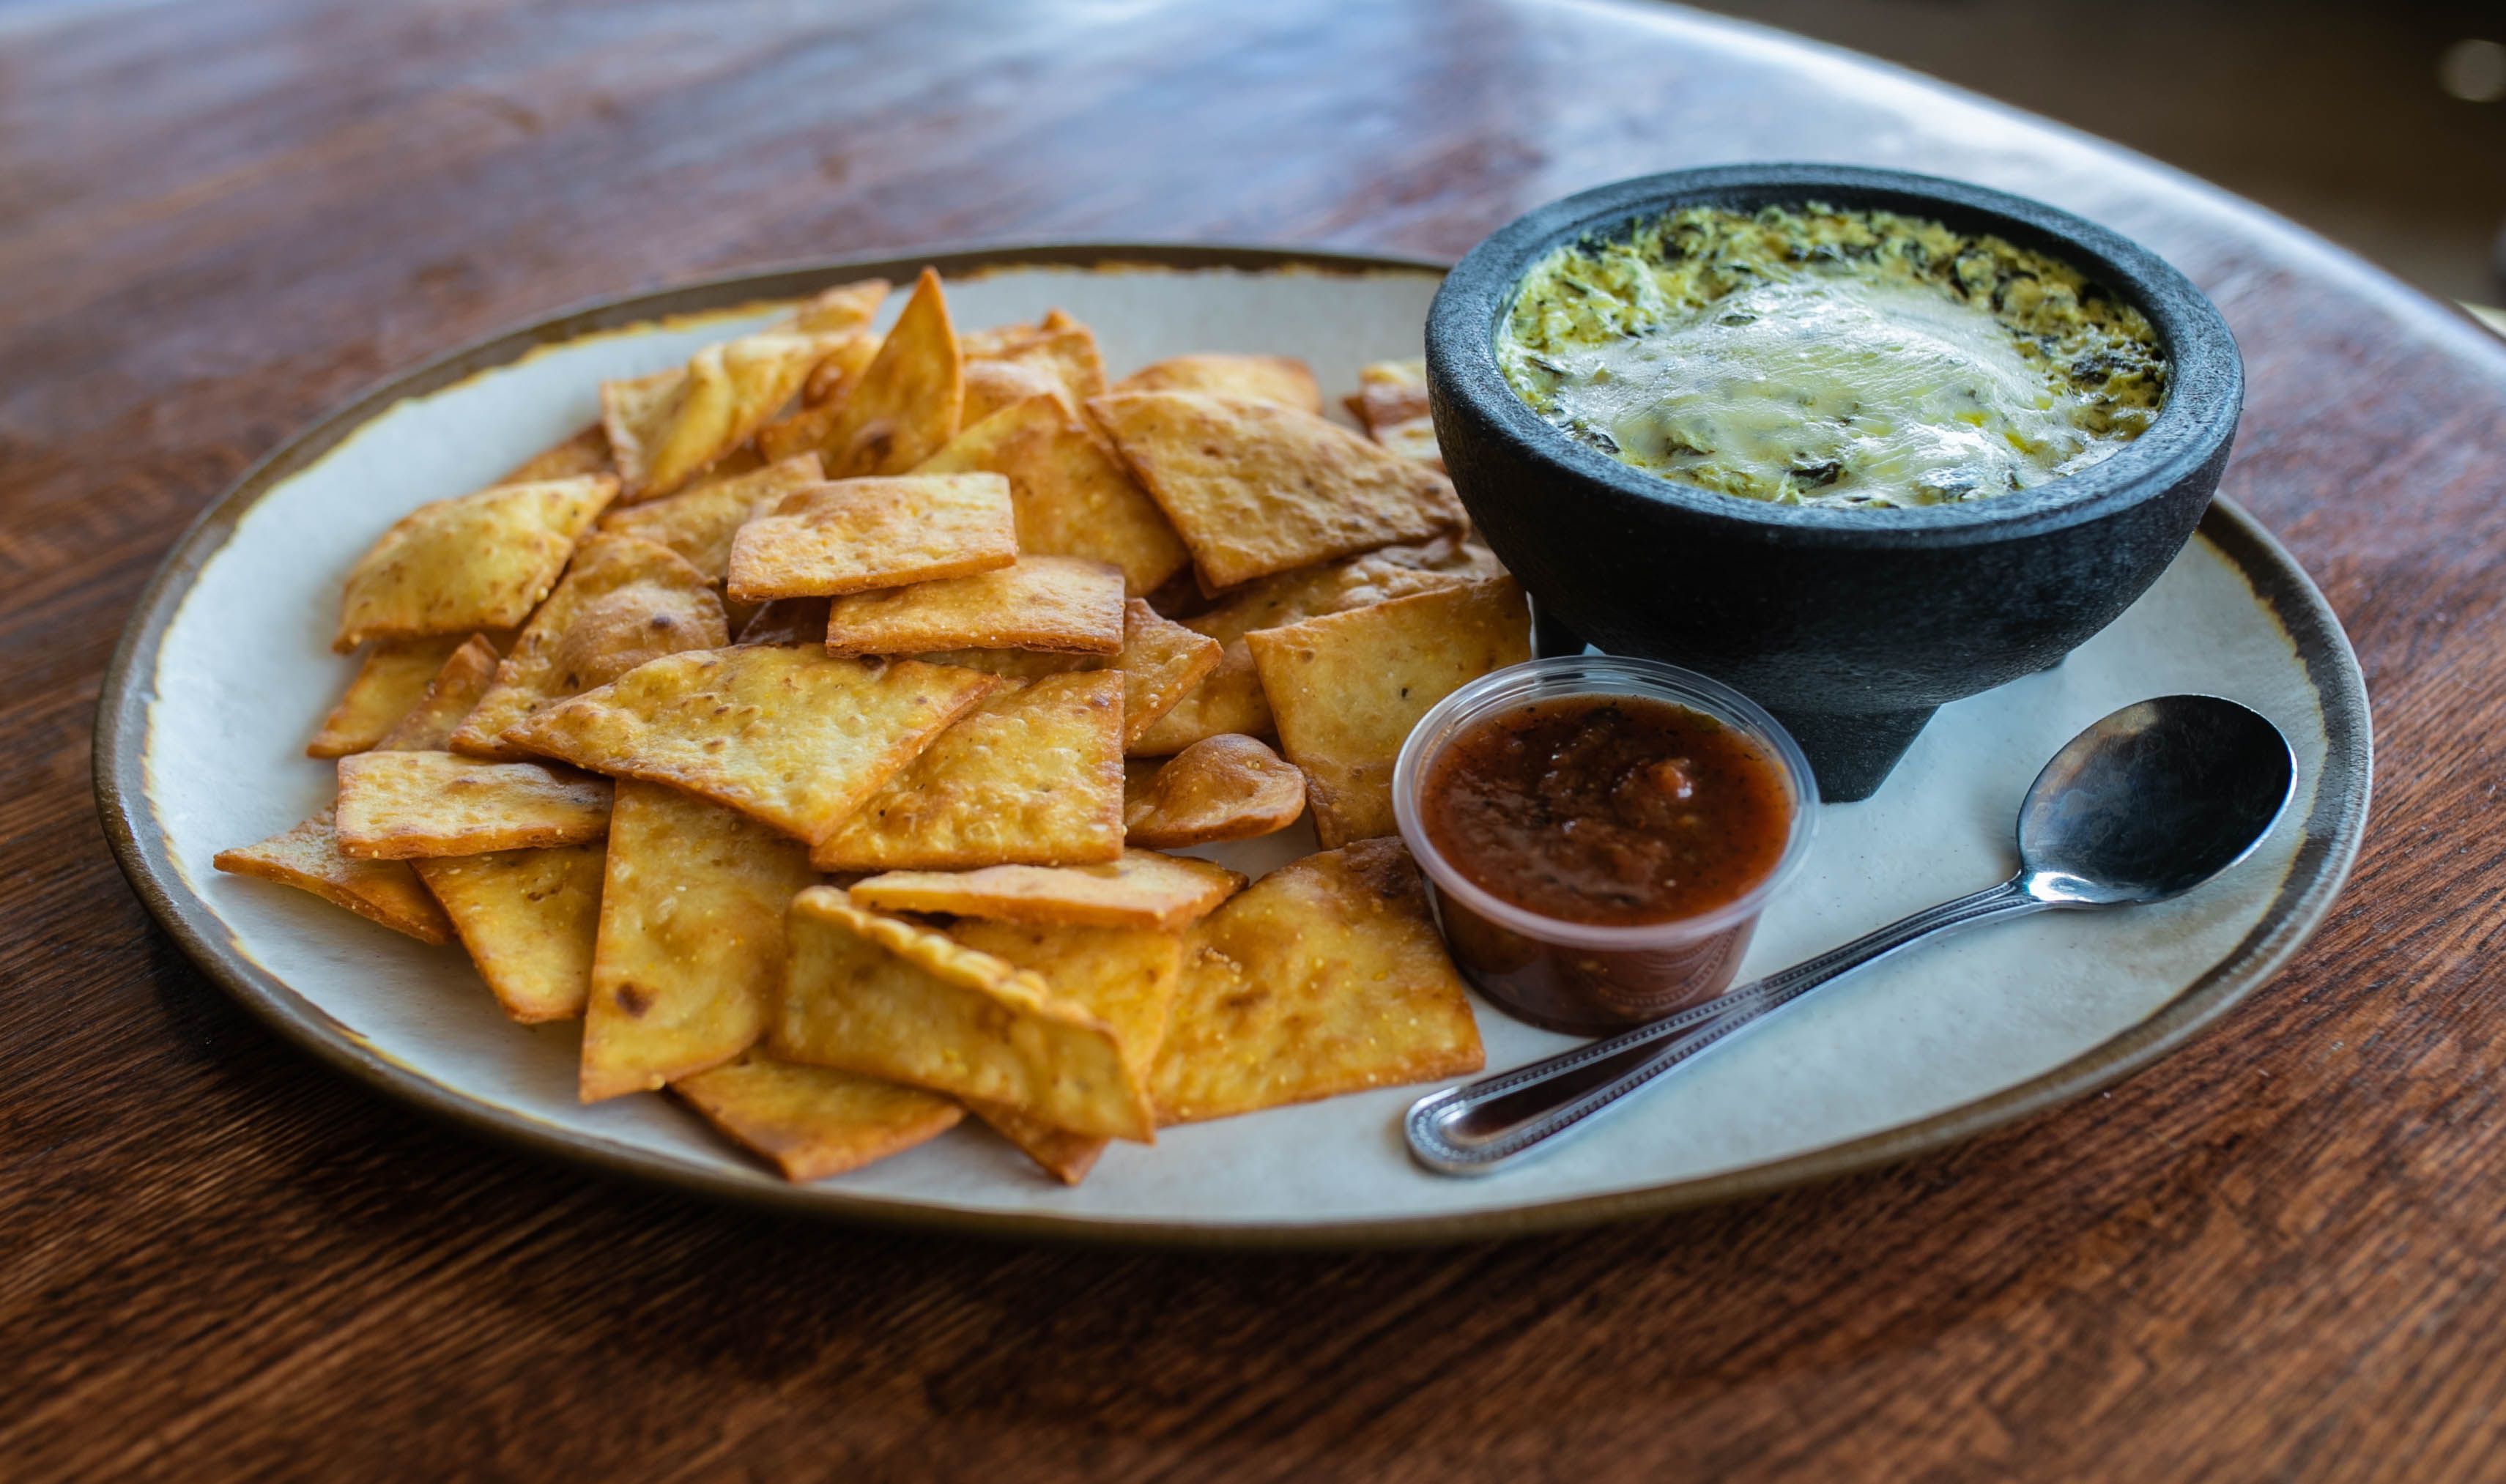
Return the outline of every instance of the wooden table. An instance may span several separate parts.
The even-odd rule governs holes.
[[[2506,344],[2284,224],[2138,159],[1846,56],[1672,12],[1471,0],[1201,6],[1077,0],[1016,7],[592,5],[526,10],[474,0],[0,8],[0,858],[10,930],[0,950],[0,1476],[1288,1479],[2499,1477],[2506,1372],[2506,1005],[2500,1005],[2501,729],[2506,724]],[[1931,168],[2043,196],[2141,236],[2216,296],[2245,346],[2251,400],[2227,488],[2294,547],[2349,625],[2374,689],[2381,738],[2376,824],[2346,900],[2290,969],[2193,1049],[2101,1096],[1940,1157],[1740,1207],[1486,1249],[1239,1257],[1019,1248],[767,1219],[588,1178],[446,1131],[321,1071],[230,1004],[159,935],[113,868],[88,794],[88,733],[98,676],[130,601],[181,526],[263,450],[376,376],[569,300],[790,260],[990,238],[1259,239],[1454,255],[1521,208],[1613,176],[1753,157],[1833,159]]]

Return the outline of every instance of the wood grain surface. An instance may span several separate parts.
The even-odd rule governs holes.
[[[202,4],[0,5],[0,1477],[758,1479],[2494,1479],[2506,1473],[2506,1026],[2500,736],[2506,710],[2506,344],[2278,221],[2124,153],[1840,54],[1668,11],[1461,0],[836,5],[202,0]],[[2194,1047],[2106,1093],[1943,1156],[1733,1208],[1494,1247],[1346,1255],[1209,1256],[1015,1247],[768,1219],[583,1176],[447,1131],[321,1070],[230,1004],[153,926],[107,855],[89,788],[88,738],[99,674],[133,597],[179,530],[257,455],[378,375],[572,300],[780,262],[990,238],[1257,239],[1453,256],[1521,208],[1612,177],[1693,163],[1782,157],[1905,164],[2037,194],[2141,236],[2218,298],[2248,357],[2251,400],[2226,488],[2296,549],[2350,627],[2378,706],[2377,817],[2347,897],[2290,969]]]

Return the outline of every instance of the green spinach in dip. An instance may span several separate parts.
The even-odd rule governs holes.
[[[1879,211],[1841,211],[1814,203],[1744,214],[1707,206],[1683,209],[1612,239],[1589,239],[1557,249],[1526,272],[1496,345],[1503,372],[1522,400],[1568,435],[1650,473],[1736,496],[1781,503],[1867,508],[1946,504],[2031,487],[2100,461],[2145,429],[2166,397],[2167,368],[2147,319],[2058,261],[1993,236],[1967,236],[1938,223]]]

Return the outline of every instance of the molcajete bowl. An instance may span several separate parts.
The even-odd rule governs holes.
[[[1875,792],[1938,706],[2049,667],[2113,620],[2152,583],[2185,545],[2220,480],[2242,400],[2242,368],[2232,335],[2213,304],[2181,274],[2147,250],[2092,223],[2028,199],[1956,182],[1887,170],[1790,164],[1719,167],[1643,177],[1585,192],[1531,211],[1479,243],[1443,282],[1425,330],[1433,422],[1451,477],[1482,536],[1533,596],[1544,654],[1589,641],[1605,652],[1655,658],[1701,671],[1737,688],[1773,713],[1802,744],[1827,799],[1855,800]],[[1704,204],[1744,211],[1810,202],[1933,219],[1967,233],[1992,233],[2061,260],[2149,318],[2171,366],[2166,399],[2145,432],[2100,463],[2031,488],[1954,504],[1900,509],[1839,509],[1772,504],[1705,490],[1629,466],[1564,436],[1520,400],[1499,370],[1493,340],[1525,270],[1561,243],[1619,236],[1673,208]]]

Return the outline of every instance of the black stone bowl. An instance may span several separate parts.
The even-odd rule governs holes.
[[[1445,279],[1425,328],[1432,414],[1446,464],[1483,537],[1533,596],[1543,654],[1593,645],[1700,670],[1742,690],[1781,719],[1810,759],[1824,798],[1853,801],[1875,792],[1938,706],[2047,668],[2104,627],[2149,587],[2186,543],[2220,480],[2242,400],[2242,363],[2224,320],[2202,293],[2157,256],[2109,230],[2032,200],[1952,181],[1886,170],[1792,164],[1721,167],[1659,174],[1592,190],[1536,209],[1484,239]],[[2103,462],[2035,488],[1952,505],[1894,510],[1786,507],[1722,495],[1639,471],[1569,439],[1523,405],[1501,375],[1492,342],[1524,269],[1563,242],[1621,233],[1672,208],[1705,203],[1740,210],[1812,202],[1935,219],[1964,232],[1990,232],[2067,263],[2152,321],[2171,366],[2167,400],[2145,432]]]

